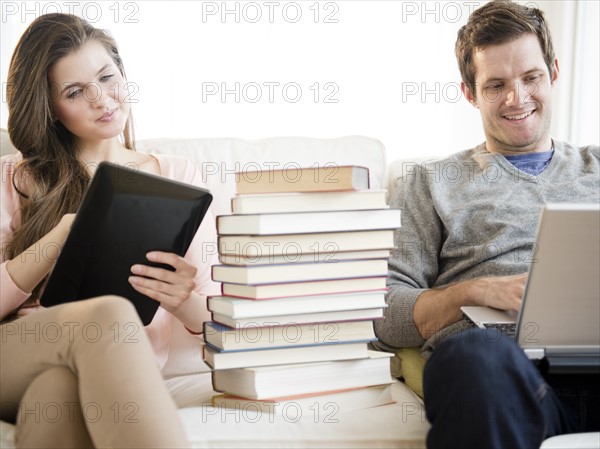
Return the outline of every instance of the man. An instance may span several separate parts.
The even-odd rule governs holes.
[[[424,372],[424,391],[427,415],[432,425],[427,440],[429,447],[539,447],[544,437],[598,427],[598,387],[590,379],[542,376],[513,341],[507,338],[491,339],[471,328],[462,318],[461,306],[484,305],[506,310],[519,310],[541,206],[551,202],[600,202],[599,147],[579,147],[550,138],[551,94],[559,78],[559,67],[543,12],[505,0],[495,0],[474,11],[458,34],[456,53],[461,73],[463,95],[481,114],[486,142],[473,149],[456,154],[444,160],[416,166],[403,180],[391,203],[403,210],[403,226],[396,235],[397,254],[390,260],[386,319],[376,323],[376,331],[381,342],[392,348],[421,346],[423,354],[430,357]],[[586,401],[596,406],[582,414],[575,412],[584,409]]]

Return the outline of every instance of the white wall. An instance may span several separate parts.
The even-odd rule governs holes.
[[[456,33],[471,12],[485,1],[254,1],[172,1],[24,2],[2,0],[1,70],[4,88],[9,59],[20,34],[36,15],[52,11],[75,12],[99,26],[111,30],[119,42],[132,87],[137,137],[215,137],[232,136],[250,138],[284,135],[328,137],[362,133],[382,140],[391,158],[447,154],[476,145],[483,140],[478,112],[460,97],[458,71],[453,53]],[[580,143],[598,142],[598,53],[598,14],[590,15],[589,8],[597,8],[597,0],[575,1],[537,1],[547,13],[570,66],[577,63],[575,74],[562,64],[565,80],[558,89],[554,136]],[[581,101],[573,100],[573,81],[586,82]],[[582,27],[576,20],[582,20],[597,33],[591,37],[573,34]],[[6,127],[6,111],[3,97],[0,125]],[[574,118],[588,118],[594,127]],[[596,85],[596,91],[590,90],[587,83]]]

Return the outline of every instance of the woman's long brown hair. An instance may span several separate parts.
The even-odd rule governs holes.
[[[63,215],[76,212],[90,179],[87,169],[77,158],[78,152],[75,136],[53,117],[52,110],[53,90],[49,80],[49,70],[60,59],[76,51],[92,40],[102,44],[115,63],[125,80],[123,64],[114,39],[105,31],[92,27],[88,22],[74,15],[62,14],[48,14],[39,17],[29,26],[19,41],[12,57],[7,80],[8,130],[12,143],[22,153],[23,160],[14,170],[14,186],[21,196],[21,207],[12,238],[4,248],[4,260],[12,259],[34,244],[58,224]],[[128,118],[122,137],[122,143],[126,148],[134,149],[134,142],[131,117]],[[35,288],[27,304],[37,300],[43,281]],[[42,247],[38,253],[43,257],[45,252]]]

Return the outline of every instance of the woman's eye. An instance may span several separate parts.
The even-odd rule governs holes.
[[[105,75],[100,78],[101,83],[102,82],[106,82],[110,80],[114,75],[110,74],[111,75]]]
[[[78,89],[69,93],[67,96],[68,99],[73,99],[80,95],[82,91],[82,89]]]

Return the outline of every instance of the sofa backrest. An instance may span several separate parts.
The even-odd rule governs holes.
[[[245,173],[250,171],[288,168],[311,167],[330,165],[357,165],[369,167],[371,189],[386,189],[387,175],[385,147],[377,139],[361,136],[348,136],[328,139],[301,137],[283,137],[248,140],[229,138],[200,138],[182,139],[174,138],[142,140],[137,143],[138,150],[153,153],[169,153],[183,156],[193,161],[202,171],[204,181],[214,197],[213,210],[214,215],[230,214],[230,199],[235,193],[235,172]],[[7,131],[3,129],[1,133],[1,155],[14,153],[15,149],[10,142]]]
[[[160,139],[141,141],[137,147],[143,151],[182,155],[195,162],[202,170],[204,180],[215,198],[213,209],[214,215],[230,214],[230,199],[235,193],[235,172],[245,173],[258,170],[323,166],[328,164],[365,166],[369,168],[371,188],[378,189],[385,188],[386,166],[384,145],[376,139],[360,136],[352,136],[331,139],[322,139],[302,137],[290,137],[268,138],[257,140],[248,140],[229,138],[201,139]]]

